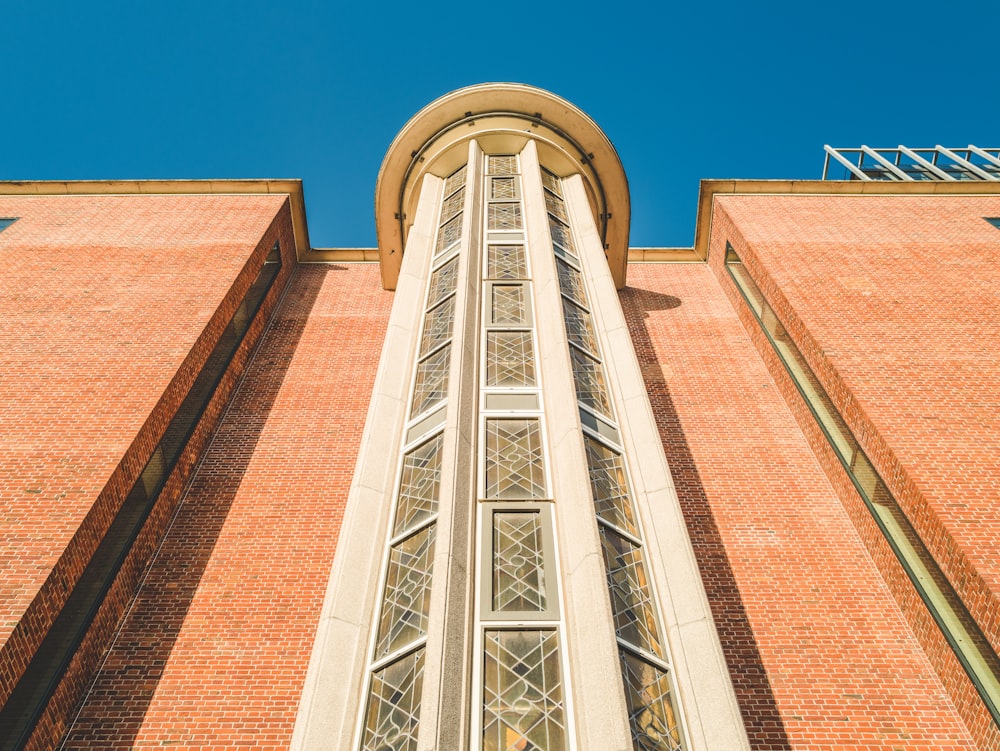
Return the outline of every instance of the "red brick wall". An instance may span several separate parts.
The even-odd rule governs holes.
[[[629,286],[621,296],[670,467],[684,511],[751,742],[754,749],[857,748],[874,749],[975,748],[972,739],[896,603],[777,386],[709,266],[699,264],[633,264],[629,270]]]
[[[996,399],[997,306],[992,302],[1000,291],[995,270],[1000,260],[1000,233],[981,218],[1000,214],[1000,198],[856,198],[724,197],[715,216],[711,260],[735,304],[740,300],[721,267],[725,239],[730,239],[819,376],[883,478],[994,645],[1000,640],[996,615],[996,547],[1000,509],[988,485],[1000,472],[993,457],[999,437],[991,421]],[[982,747],[1000,748],[1000,735],[965,674],[890,552],[817,430],[813,442],[868,545],[950,693]],[[812,423],[807,412],[802,412],[803,425]],[[761,337],[761,352],[770,349]],[[788,398],[798,400],[793,387]]]
[[[0,349],[6,361],[0,375],[0,434],[9,445],[0,454],[0,563],[5,573],[0,589],[2,639],[0,696],[6,697],[58,611],[204,361],[278,233],[286,235],[291,259],[290,217],[284,197],[177,197],[149,196],[65,197],[0,198],[0,214],[22,217],[0,236],[7,267],[6,285],[0,293],[0,312],[7,325],[0,328]],[[170,506],[170,487],[77,659],[42,725],[57,728],[78,698],[79,689],[117,618],[144,555],[148,555]],[[190,453],[180,468],[181,475],[194,458]]]
[[[996,422],[1000,401],[1000,232],[981,218],[1000,215],[1000,197],[852,197],[728,196],[718,198],[719,213],[730,217],[745,238],[748,268],[765,274],[776,301],[794,317],[785,322],[880,473],[998,650],[1000,643],[1000,504],[996,503],[1000,477],[1000,434]]]
[[[298,266],[285,297],[207,451],[158,554],[67,741],[67,748],[124,748],[167,745],[187,748],[288,747],[366,414],[392,296],[381,288],[376,264]]]

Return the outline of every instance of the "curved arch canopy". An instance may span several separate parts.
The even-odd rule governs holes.
[[[517,153],[529,139],[535,140],[545,166],[562,176],[578,173],[583,177],[597,228],[605,247],[610,269],[618,287],[624,287],[628,245],[630,206],[628,184],[621,162],[610,140],[588,115],[571,103],[547,91],[520,83],[487,83],[460,89],[445,95],[423,108],[407,122],[389,147],[378,175],[375,199],[376,226],[383,287],[395,289],[404,247],[425,174],[445,177],[464,162],[469,140],[476,139],[487,153]]]

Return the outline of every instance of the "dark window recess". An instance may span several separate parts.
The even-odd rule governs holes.
[[[17,221],[18,217],[9,217],[7,218],[0,218],[0,233],[4,230],[16,221]]]
[[[736,251],[727,243],[726,265],[731,277],[755,316],[769,342],[779,357],[854,485],[881,532],[976,689],[995,723],[1000,726],[1000,660],[944,574],[850,430],[831,399],[757,285],[748,273]]]
[[[984,217],[985,221],[991,224],[996,228],[1000,229],[1000,217]]]
[[[190,437],[281,267],[280,245],[276,242],[258,275],[214,348],[85,570],[8,700],[0,711],[0,749],[23,749],[58,685],[151,511],[159,494]]]

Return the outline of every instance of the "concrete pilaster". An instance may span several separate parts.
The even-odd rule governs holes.
[[[355,471],[293,735],[291,748],[312,751],[350,749],[364,704],[362,693],[367,672],[367,654],[377,608],[381,598],[380,577],[391,510],[415,353],[414,342],[419,332],[427,278],[440,202],[440,177],[426,176],[416,216],[407,244]]]

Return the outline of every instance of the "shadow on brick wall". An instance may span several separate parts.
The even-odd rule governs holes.
[[[140,745],[138,735],[148,721],[157,734],[174,738],[179,746],[212,745],[212,739],[225,737],[232,728],[188,727],[184,720],[184,701],[200,695],[215,697],[233,680],[224,668],[235,645],[228,641],[217,643],[218,664],[183,664],[179,669],[190,672],[191,690],[182,697],[170,697],[177,704],[171,718],[146,717],[212,556],[270,414],[326,275],[314,271],[293,275],[245,374],[201,459],[183,499],[112,646],[91,687],[78,716],[63,741],[62,749],[125,749]],[[211,577],[231,576],[235,599],[239,597],[239,571],[221,572],[214,568]],[[221,618],[238,625],[240,612],[228,612],[224,601],[215,604]],[[190,706],[191,715],[199,715],[200,706]]]
[[[745,725],[752,749],[759,751],[786,751],[790,746],[723,543],[661,366],[655,356],[655,348],[645,323],[649,312],[676,309],[684,303],[680,298],[649,290],[630,287],[620,291],[620,298],[653,410],[666,457],[681,505]]]

